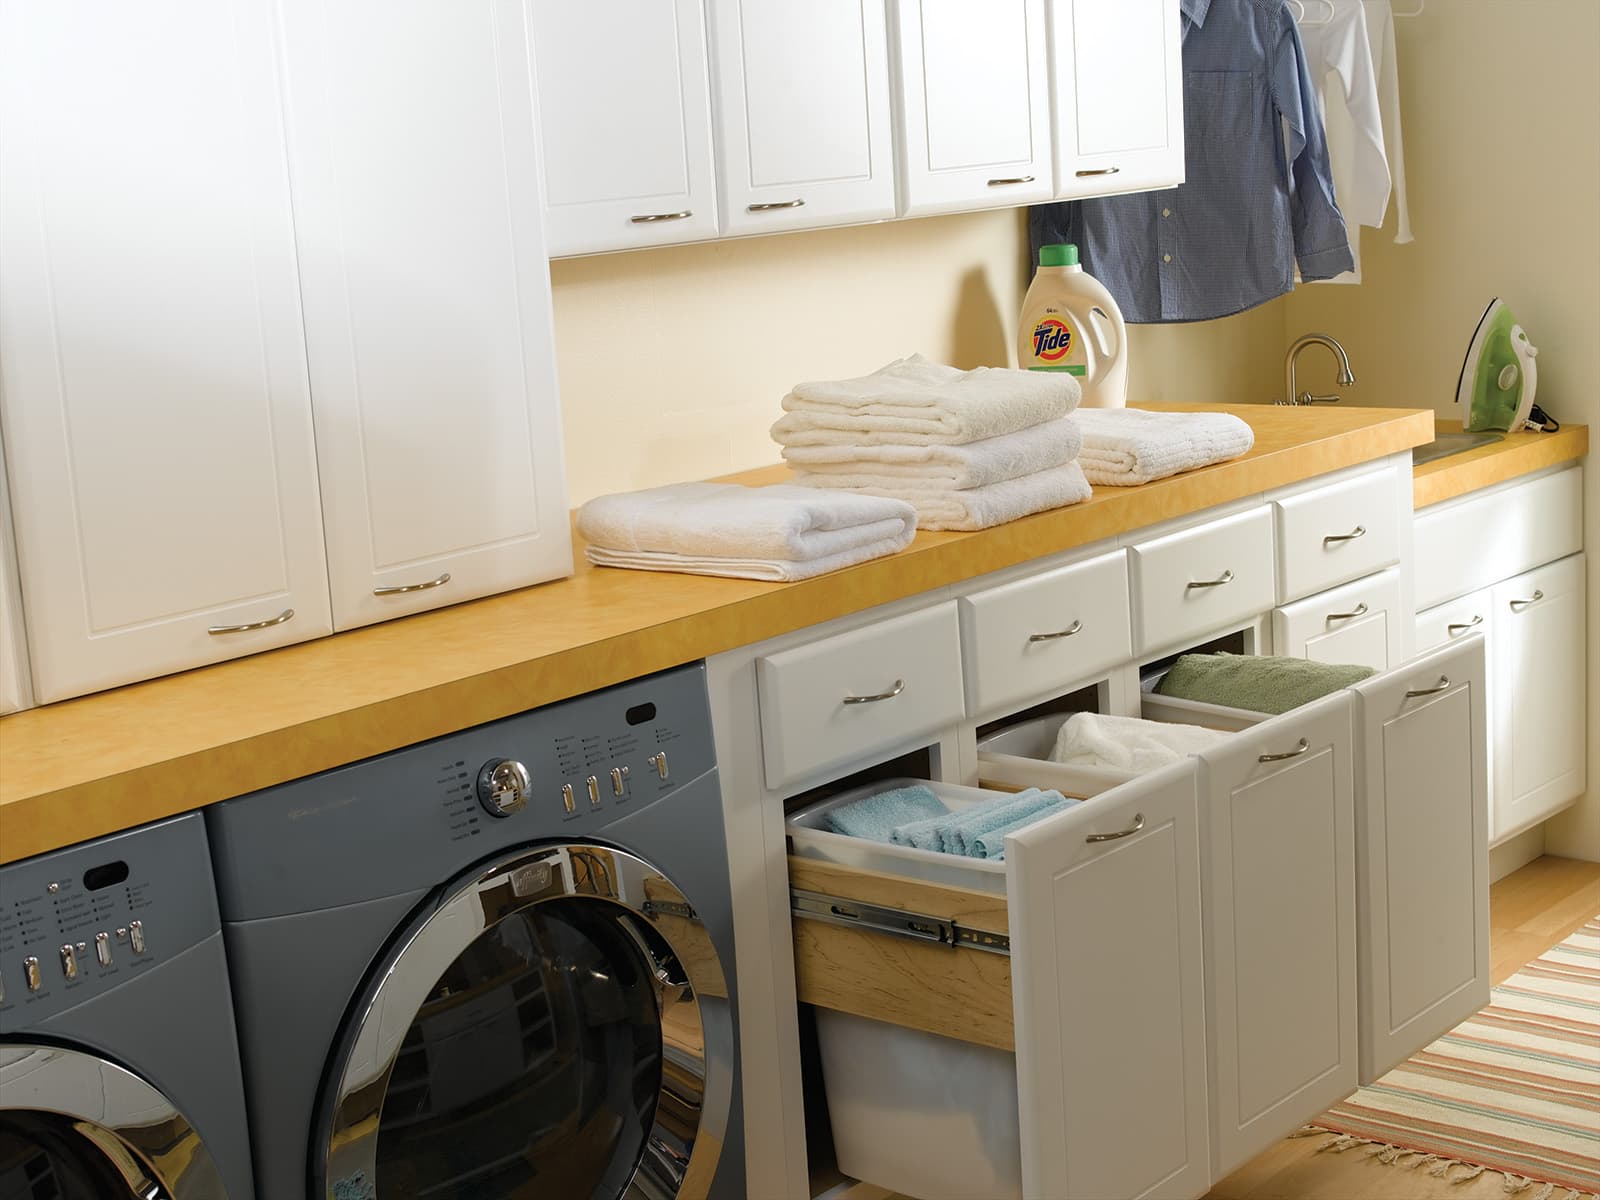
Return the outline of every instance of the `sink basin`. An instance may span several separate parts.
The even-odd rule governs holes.
[[[1504,439],[1504,434],[1497,432],[1452,432],[1439,434],[1431,442],[1412,448],[1413,466],[1418,465]]]

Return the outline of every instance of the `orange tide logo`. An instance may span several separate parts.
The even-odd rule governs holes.
[[[1054,363],[1066,357],[1072,346],[1072,330],[1066,323],[1056,318],[1045,318],[1039,322],[1032,334],[1034,356],[1040,361]]]

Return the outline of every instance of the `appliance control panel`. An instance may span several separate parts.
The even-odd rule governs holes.
[[[203,819],[192,814],[0,868],[0,1034],[25,1028],[127,982],[220,930]]]

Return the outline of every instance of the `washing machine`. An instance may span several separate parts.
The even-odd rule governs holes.
[[[259,1196],[266,1200],[496,1200],[518,1198],[681,1200],[743,1196],[744,1174],[730,879],[703,667],[695,663],[222,803],[207,810],[238,1015]]]
[[[194,813],[0,868],[0,1200],[249,1200],[253,1193],[243,1089],[224,947],[203,818]]]

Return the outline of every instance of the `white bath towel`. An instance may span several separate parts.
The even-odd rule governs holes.
[[[1149,412],[1126,409],[1081,409],[1076,417],[1082,431],[1083,445],[1079,459],[1089,480],[1096,485],[1135,486],[1183,471],[1234,458],[1247,452],[1253,445],[1253,429],[1241,419],[1230,414],[1198,412]]]
[[[1076,408],[1081,394],[1076,380],[1065,373],[986,368],[963,371],[913,355],[861,378],[798,384],[781,402],[787,414],[771,427],[772,437],[782,445],[940,444],[957,445],[1006,434],[1067,415]]]
[[[915,513],[909,504],[884,497],[822,492],[789,484],[752,488],[729,484],[695,482],[598,497],[579,507],[576,528],[586,540],[589,561],[602,565],[777,580],[805,578],[903,549],[915,534]]]
[[[1105,767],[1139,773],[1153,770],[1224,742],[1233,735],[1199,726],[1152,721],[1136,718],[1083,712],[1074,714],[1062,726],[1051,754],[1052,761],[1074,765]]]
[[[975,488],[1012,479],[1074,461],[1081,447],[1081,436],[1074,417],[1065,417],[1015,432],[962,445],[786,446],[782,454],[789,463],[806,474],[834,476],[837,487]]]
[[[910,503],[915,508],[918,527],[929,530],[971,531],[983,529],[1031,514],[1081,501],[1090,497],[1091,489],[1076,461],[1021,477],[966,490],[921,488],[910,485],[865,489],[845,488],[847,493],[886,496]],[[819,489],[838,489],[834,475],[801,475],[796,484]]]

